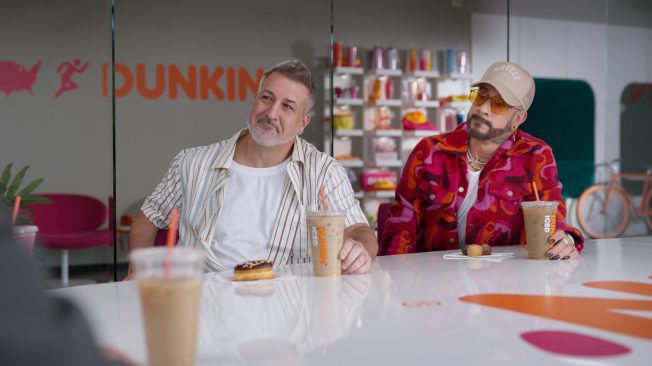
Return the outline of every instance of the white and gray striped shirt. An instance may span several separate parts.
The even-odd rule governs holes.
[[[237,140],[249,131],[244,129],[229,139],[207,146],[184,149],[174,158],[166,174],[151,195],[147,197],[141,209],[150,222],[160,228],[168,227],[170,211],[175,207],[180,208],[180,245],[204,249],[206,269],[210,271],[224,270],[224,266],[211,248],[215,225],[222,210],[226,184],[229,177]],[[318,189],[322,186],[328,209],[346,211],[346,227],[359,223],[368,223],[354,194],[345,170],[335,159],[321,152],[301,138],[296,137],[291,159],[287,167],[288,179],[282,192],[281,204],[269,242],[268,258],[276,265],[311,262],[311,253],[307,240],[306,211],[311,205],[323,210]]]

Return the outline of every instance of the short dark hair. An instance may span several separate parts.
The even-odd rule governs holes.
[[[270,74],[276,72],[294,81],[302,84],[307,88],[309,93],[306,108],[306,113],[310,111],[315,104],[316,96],[316,83],[309,68],[308,68],[304,62],[298,59],[294,59],[292,60],[284,61],[266,70],[263,75],[260,82],[259,89]]]

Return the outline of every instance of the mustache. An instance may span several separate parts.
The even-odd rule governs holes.
[[[267,125],[266,127],[274,128],[277,131],[275,132],[279,132],[279,127],[274,124],[273,124],[269,118],[265,117],[261,117],[255,121],[259,125]]]
[[[485,125],[491,129],[493,127],[490,121],[477,114],[473,114],[471,117],[469,122],[477,121]]]

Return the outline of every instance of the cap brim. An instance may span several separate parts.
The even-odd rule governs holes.
[[[520,100],[505,86],[501,83],[494,80],[490,81],[482,80],[471,85],[474,87],[478,86],[481,84],[488,84],[492,86],[497,90],[500,95],[510,106],[517,107],[522,110],[526,110],[524,105],[521,100]]]

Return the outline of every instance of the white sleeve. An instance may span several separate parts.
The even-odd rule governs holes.
[[[187,150],[182,151],[173,159],[167,172],[155,189],[145,200],[141,208],[141,210],[150,222],[159,228],[166,228],[169,223],[169,215],[172,209],[180,206],[182,195],[182,186],[179,171],[180,162]]]

